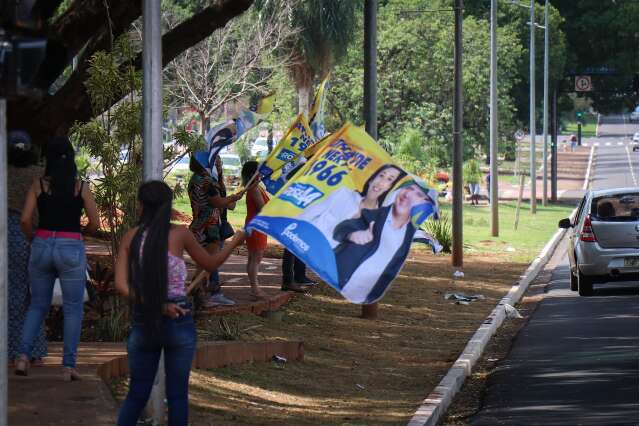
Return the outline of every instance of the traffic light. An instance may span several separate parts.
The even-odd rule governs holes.
[[[576,119],[578,122],[582,122],[583,114],[583,112],[581,111],[577,111],[576,114]]]

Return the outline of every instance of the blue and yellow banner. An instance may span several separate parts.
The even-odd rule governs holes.
[[[353,303],[373,303],[381,298],[403,265],[419,225],[437,211],[436,194],[417,178],[408,174],[362,129],[349,123],[324,140],[313,157],[279,191],[247,226],[247,230],[257,230],[275,238],[317,273],[325,281]]]

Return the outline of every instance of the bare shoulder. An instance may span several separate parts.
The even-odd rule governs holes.
[[[187,236],[187,233],[191,233],[187,226],[180,224],[172,224],[171,227],[171,232],[175,234],[177,237],[181,239]]]

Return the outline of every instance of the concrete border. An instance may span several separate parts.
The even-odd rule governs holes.
[[[461,354],[435,389],[431,392],[417,409],[408,424],[410,426],[435,426],[451,404],[455,396],[461,388],[466,378],[471,373],[472,369],[481,356],[490,339],[506,318],[504,304],[513,306],[519,301],[529,286],[552,256],[558,244],[565,235],[566,229],[559,229],[541,251],[517,282],[500,301],[471,338]]]
[[[591,148],[590,152],[589,159],[582,189],[585,190],[587,189],[590,182],[591,176],[593,159],[596,146],[594,144]]]

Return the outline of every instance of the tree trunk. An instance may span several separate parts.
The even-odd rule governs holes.
[[[303,113],[307,119],[309,119],[308,114],[309,114],[311,85],[303,85],[298,88],[298,113]]]
[[[209,127],[209,118],[204,111],[198,111],[199,117],[200,117],[201,129],[201,134],[204,138]]]

